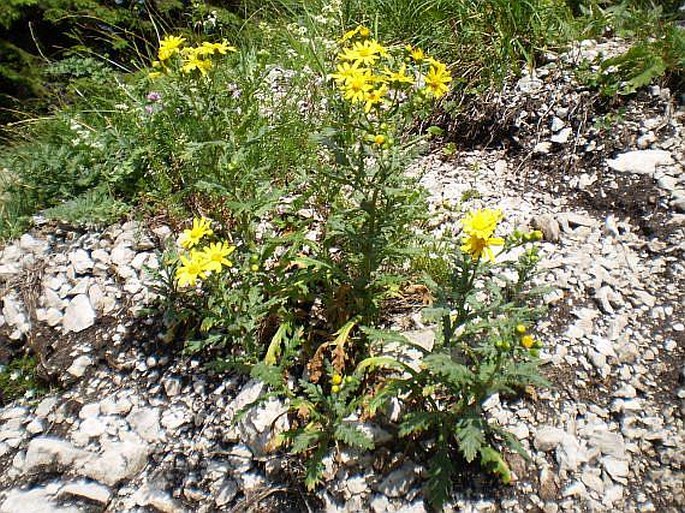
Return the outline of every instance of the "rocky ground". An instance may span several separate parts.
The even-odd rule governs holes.
[[[468,134],[456,125],[447,134],[460,144],[438,148],[412,166],[430,193],[436,231],[453,221],[445,203],[462,207],[497,206],[505,212],[507,227],[536,226],[544,232],[541,280],[555,288],[545,297],[550,314],[536,329],[545,343],[543,368],[553,387],[513,401],[493,396],[487,407],[492,421],[508,427],[529,451],[532,461],[509,458],[517,480],[508,487],[466,468],[447,511],[505,512],[676,512],[685,510],[685,262],[685,109],[672,92],[658,86],[612,104],[578,83],[570,71],[581,59],[621,48],[616,41],[598,45],[589,41],[522,78],[484,108]],[[46,224],[5,247],[0,254],[0,295],[2,302],[0,362],[25,341],[39,355],[42,377],[55,385],[49,394],[0,406],[0,513],[41,512],[326,511],[427,512],[421,489],[426,469],[391,444],[387,426],[365,424],[379,448],[367,457],[345,452],[327,461],[326,484],[317,494],[307,494],[294,478],[302,467],[297,460],[265,451],[271,431],[287,423],[283,405],[273,400],[233,424],[235,413],[263,392],[261,383],[211,373],[158,338],[157,321],[143,309],[155,295],[150,271],[158,266],[157,251],[171,232],[168,227],[125,223],[94,233]],[[417,325],[414,336],[427,334]]]

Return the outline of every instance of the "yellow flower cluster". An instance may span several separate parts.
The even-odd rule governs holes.
[[[330,75],[346,100],[354,104],[362,104],[366,113],[381,105],[387,100],[391,90],[400,91],[412,88],[434,98],[440,98],[449,91],[449,84],[452,80],[451,74],[443,63],[425,55],[422,49],[409,46],[404,48],[404,59],[392,54],[391,50],[372,38],[369,28],[361,26],[344,34],[340,42],[344,44],[337,57],[336,72]]]
[[[189,46],[184,46],[186,42],[185,38],[177,36],[166,36],[161,40],[157,55],[159,60],[152,63],[153,67],[157,69],[161,68],[166,70],[169,63],[175,56],[180,56],[181,60],[181,71],[184,73],[190,73],[196,70],[200,72],[203,76],[214,66],[211,57],[217,54],[221,55],[225,55],[229,52],[234,52],[238,50],[235,47],[228,44],[227,40],[217,43],[204,42],[193,47]],[[150,74],[150,78],[155,78],[162,73],[159,71],[154,71]]]
[[[472,256],[473,260],[478,260],[483,256],[490,261],[494,263],[494,255],[491,246],[504,246],[504,238],[492,237],[496,229],[499,222],[503,216],[501,211],[496,209],[482,209],[469,212],[462,221],[463,230],[466,235],[462,242],[461,250]]]
[[[543,344],[539,340],[535,339],[532,335],[528,334],[526,326],[522,324],[518,324],[515,329],[516,333],[520,338],[520,343],[522,347],[530,351],[531,355],[538,357],[539,355],[539,349],[543,347]]]
[[[194,218],[192,227],[183,231],[179,239],[179,244],[185,249],[189,250],[188,254],[179,256],[181,265],[177,268],[175,277],[180,287],[195,285],[198,279],[203,280],[212,272],[219,273],[225,267],[230,267],[234,264],[227,258],[236,248],[227,242],[212,242],[200,249],[194,249],[204,237],[212,235],[211,222],[208,218]]]

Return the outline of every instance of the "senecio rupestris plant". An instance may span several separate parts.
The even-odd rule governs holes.
[[[531,305],[537,292],[529,286],[538,257],[534,245],[539,232],[496,235],[503,213],[487,208],[467,213],[455,238],[441,241],[442,250],[422,258],[427,205],[417,178],[406,175],[406,165],[428,136],[414,131],[415,119],[448,93],[452,77],[446,66],[414,46],[380,44],[367,27],[358,26],[321,52],[324,124],[311,135],[316,163],[275,201],[266,202],[244,218],[245,204],[224,201],[220,219],[197,218],[179,237],[177,247],[167,253],[162,273],[167,278],[166,301],[169,326],[181,326],[188,351],[210,350],[230,366],[246,369],[270,388],[258,402],[278,395],[289,405],[289,430],[275,435],[270,446],[306,456],[304,482],[311,490],[323,479],[325,457],[341,444],[369,451],[375,442],[360,424],[372,419],[393,424],[382,415],[389,400],[398,401],[403,411],[395,427],[401,438],[424,441],[431,452],[428,489],[432,503],[440,505],[449,498],[451,479],[458,465],[452,457],[458,450],[466,462],[478,461],[507,483],[512,477],[501,450],[503,445],[523,451],[505,430],[488,420],[483,404],[496,393],[514,393],[528,385],[543,383],[535,369],[540,345],[529,332],[538,312]],[[412,346],[401,334],[383,328],[389,324],[384,307],[420,280],[429,288],[432,305],[425,314],[437,324],[434,347],[420,349],[422,356],[413,362],[390,354],[388,344]],[[272,178],[255,170],[254,187],[270,189]],[[202,65],[190,71],[200,80],[212,80],[211,67],[204,76]],[[179,48],[159,60],[184,59]]]
[[[546,382],[538,373],[537,361],[542,344],[530,334],[530,325],[541,312],[531,307],[533,299],[543,291],[529,286],[538,258],[537,247],[530,245],[543,237],[539,231],[524,233],[516,230],[507,237],[494,236],[503,213],[493,208],[468,212],[462,221],[462,232],[437,259],[439,263],[427,266],[427,282],[433,294],[434,303],[424,314],[437,322],[435,342],[431,348],[412,345],[405,339],[400,341],[424,353],[417,369],[386,356],[373,356],[359,365],[364,368],[390,367],[403,369],[403,375],[387,378],[370,401],[369,410],[374,413],[392,398],[401,398],[407,411],[399,422],[398,431],[401,438],[426,439],[430,459],[428,485],[429,498],[434,505],[440,506],[449,498],[452,477],[459,469],[451,453],[456,448],[467,463],[477,461],[507,484],[512,480],[511,472],[498,446],[503,445],[527,457],[523,448],[516,438],[494,422],[488,420],[483,406],[495,393],[510,394],[529,385],[545,386]],[[376,342],[383,342],[387,334],[375,333]],[[509,258],[513,253],[518,253],[518,258]],[[494,248],[502,248],[496,256]]]

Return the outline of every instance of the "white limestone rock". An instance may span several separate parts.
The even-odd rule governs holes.
[[[614,159],[607,160],[607,165],[612,169],[620,172],[653,175],[657,166],[670,165],[674,163],[670,152],[663,150],[654,150],[648,149],[646,150],[638,150],[626,152],[619,155]]]
[[[66,309],[63,317],[62,324],[64,331],[78,333],[94,325],[95,321],[96,315],[88,298],[85,294],[79,294],[72,299]]]
[[[91,501],[96,503],[105,505],[109,502],[112,495],[111,490],[106,486],[98,483],[81,480],[64,485],[59,492],[58,497],[69,496],[73,496]]]
[[[155,442],[162,438],[163,434],[160,424],[160,411],[156,408],[144,408],[134,407],[126,418],[127,422],[142,439],[149,442]]]
[[[74,377],[79,378],[83,376],[88,367],[90,367],[93,363],[92,358],[86,355],[81,355],[75,359],[67,370],[67,373]]]

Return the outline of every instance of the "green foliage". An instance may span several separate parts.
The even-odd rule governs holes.
[[[309,454],[305,464],[305,484],[311,491],[320,481],[324,470],[323,459],[328,453],[330,445],[340,443],[362,450],[370,450],[375,446],[370,436],[359,429],[358,422],[350,419],[359,409],[363,396],[359,394],[359,379],[344,380],[340,391],[334,392],[332,386],[327,390],[323,387],[304,380],[300,382],[303,395],[292,399],[290,409],[298,414],[299,425],[282,434],[281,442],[290,446],[292,454]]]
[[[124,76],[93,59],[70,59],[51,65],[48,72],[64,80],[65,108],[53,118],[19,126],[17,137],[28,136],[31,142],[14,146],[3,153],[5,224],[13,230],[16,212],[28,215],[39,206],[62,219],[108,221],[121,213],[122,204],[139,200],[198,217],[164,253],[159,271],[159,304],[167,330],[166,338],[220,369],[246,371],[270,387],[258,402],[277,397],[287,401],[291,428],[271,442],[305,458],[304,483],[311,489],[322,479],[324,457],[342,446],[371,451],[374,442],[359,426],[374,416],[383,421],[382,411],[390,400],[398,400],[404,410],[396,429],[404,440],[422,440],[431,448],[428,489],[437,507],[450,497],[452,477],[462,464],[477,463],[507,482],[511,476],[501,451],[522,449],[510,435],[489,420],[483,406],[493,394],[515,395],[528,385],[544,385],[537,371],[538,345],[516,330],[519,323],[529,328],[539,313],[534,306],[539,291],[530,286],[538,256],[531,244],[538,235],[515,232],[505,239],[477,234],[464,239],[435,241],[425,234],[428,208],[418,178],[405,175],[407,164],[439,130],[417,133],[417,121],[430,113],[452,79],[439,61],[414,57],[402,44],[382,49],[360,87],[378,93],[380,99],[355,98],[355,90],[346,79],[331,80],[329,75],[344,64],[338,54],[351,48],[337,41],[340,14],[329,8],[312,14],[298,3],[279,2],[260,12],[302,16],[303,26],[279,19],[263,28],[269,51],[242,44],[235,53],[223,46],[199,53],[203,42],[216,43],[213,21],[166,55],[151,48],[161,62]],[[476,41],[475,51],[514,51],[518,57],[544,40],[541,23],[553,19],[531,11],[538,3],[508,5],[492,1],[479,3],[484,10],[451,2],[424,2],[419,10],[423,37],[428,37],[431,17],[458,14],[467,37],[456,44],[449,23],[436,24],[434,34],[446,29],[445,53]],[[402,294],[406,285],[422,281],[429,287],[434,303],[425,315],[436,323],[436,343],[431,349],[412,344],[399,334],[381,329],[389,323],[384,308]],[[380,30],[398,37],[412,17],[391,18],[388,5],[389,21],[377,20]],[[468,72],[472,56],[461,52],[468,82],[506,73],[505,68]],[[421,356],[409,362],[382,351],[387,344],[410,347]],[[368,18],[381,3],[352,3],[345,17]],[[386,66],[396,73],[408,68],[407,81],[387,78]],[[502,258],[490,259],[491,246],[503,245]],[[209,255],[218,243],[225,252],[217,261]],[[531,19],[533,28],[514,28]],[[209,14],[198,9],[198,22]],[[559,2],[546,2],[553,12]],[[356,31],[357,42],[368,37]]]
[[[570,38],[570,12],[563,0],[534,0],[520,1],[498,0],[481,0],[466,2],[457,2],[450,0],[352,0],[346,3],[346,21],[351,24],[364,21],[376,25],[380,34],[388,40],[403,40],[410,34],[412,44],[420,45],[454,64],[460,71],[460,77],[469,87],[481,88],[499,83],[512,72],[516,74],[521,61],[533,64],[539,54],[547,48],[560,45]]]
[[[522,453],[520,445],[500,427],[488,421],[483,405],[494,394],[515,394],[530,385],[544,386],[546,382],[539,374],[536,361],[540,344],[527,334],[527,326],[541,313],[532,307],[533,300],[544,291],[530,286],[538,258],[534,247],[522,248],[540,237],[536,232],[529,234],[515,231],[503,242],[504,249],[495,265],[482,257],[475,259],[456,240],[448,258],[451,272],[446,275],[442,267],[426,266],[426,270],[437,269],[438,273],[426,277],[436,302],[425,315],[440,322],[435,345],[421,360],[420,369],[388,379],[373,399],[370,409],[375,411],[392,398],[401,398],[409,410],[400,422],[398,433],[403,438],[434,438],[434,446],[430,449],[429,479],[428,488],[431,502],[438,509],[449,497],[452,475],[457,469],[450,455],[453,446],[457,447],[465,463],[479,461],[480,465],[498,476],[505,484],[511,480],[510,472],[501,452],[501,446]],[[519,253],[518,259],[507,259],[503,256],[516,249]],[[383,332],[376,332],[373,339],[383,340]],[[443,263],[447,254],[435,257]]]
[[[632,42],[627,51],[614,57],[593,63],[587,63],[579,68],[578,75],[581,81],[600,90],[603,95],[608,96],[633,94],[639,89],[658,80],[669,79],[677,85],[682,83],[685,71],[685,33],[677,23],[679,2],[665,2],[653,7],[649,2],[632,1],[620,2],[591,2],[582,8],[585,16],[581,19],[600,20],[602,30],[608,26]],[[596,70],[589,70],[590,65],[595,65]]]
[[[112,223],[123,217],[130,209],[128,204],[112,197],[106,190],[98,188],[88,190],[81,195],[56,206],[45,210],[43,214],[50,219],[55,219],[69,224],[73,226],[83,225],[96,226],[104,226]]]
[[[36,374],[36,368],[37,362],[35,357],[26,355],[12,359],[7,365],[0,365],[0,405],[5,404],[13,400],[21,397],[28,393],[33,394],[40,393],[45,390],[44,384],[40,382]]]

